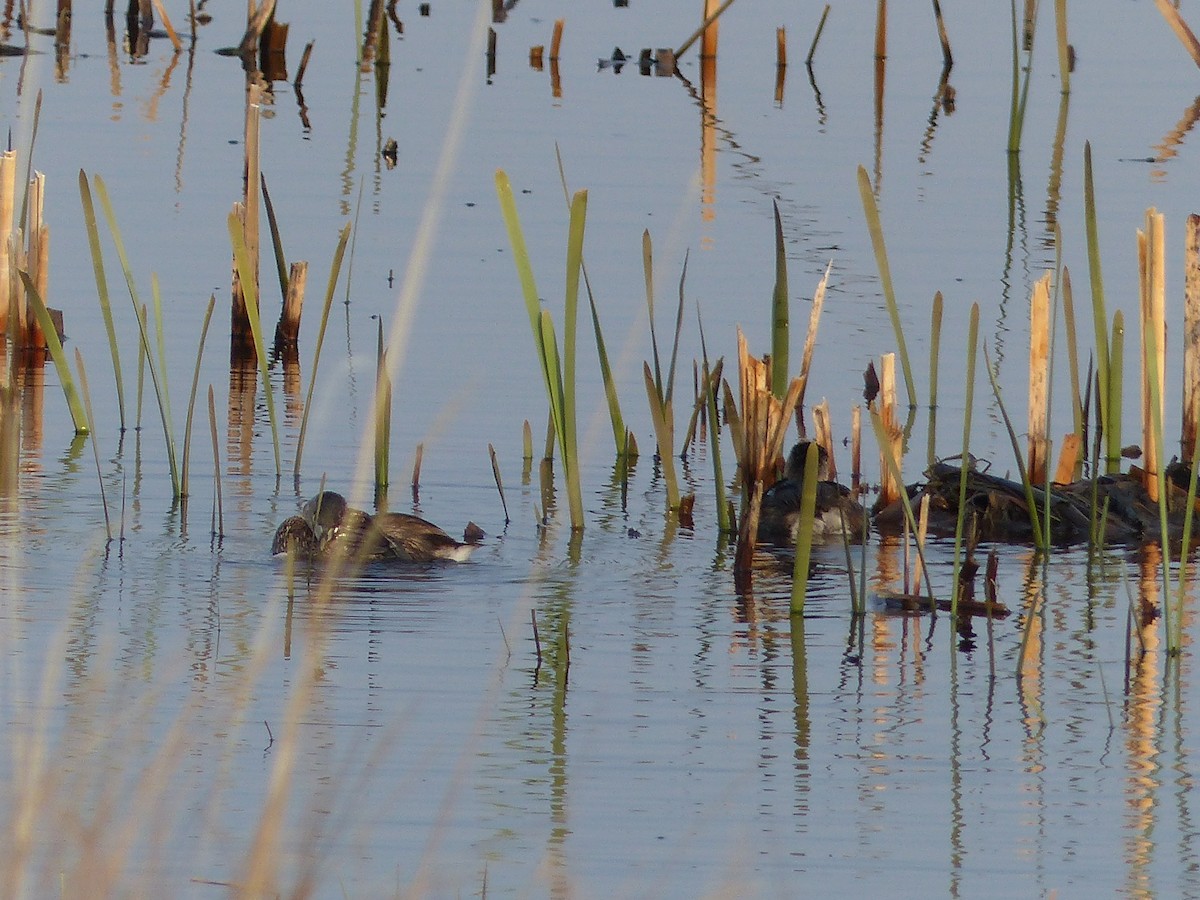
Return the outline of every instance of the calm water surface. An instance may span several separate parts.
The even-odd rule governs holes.
[[[638,462],[623,506],[588,328],[580,370],[587,532],[572,543],[561,520],[540,531],[538,480],[521,477],[521,421],[540,435],[546,406],[493,185],[497,167],[511,175],[543,296],[559,319],[566,222],[554,145],[572,188],[589,188],[587,260],[626,416],[645,449],[652,441],[639,368],[650,355],[641,264],[641,231],[653,234],[660,343],[668,332],[687,251],[682,360],[699,355],[698,308],[710,354],[732,359],[738,325],[759,353],[768,348],[774,200],[784,217],[794,321],[803,327],[817,278],[834,261],[809,398],[828,397],[837,434],[846,434],[866,361],[895,348],[855,180],[864,165],[877,192],[920,397],[927,398],[930,298],[945,293],[937,451],[956,453],[962,429],[965,325],[973,301],[1014,418],[1022,421],[1029,285],[1055,262],[1054,221],[1081,309],[1088,303],[1082,208],[1083,142],[1093,145],[1108,310],[1136,311],[1135,232],[1148,205],[1167,214],[1169,320],[1179,334],[1182,224],[1200,188],[1189,140],[1197,72],[1151,4],[1106,0],[1070,11],[1078,67],[1062,101],[1048,7],[1039,19],[1022,150],[1013,168],[1006,150],[1011,72],[1009,9],[947,10],[956,110],[934,108],[942,59],[929,9],[891,8],[881,119],[874,115],[874,2],[834,3],[810,76],[801,63],[820,10],[779,1],[733,6],[722,22],[716,96],[705,105],[694,51],[675,80],[597,67],[598,58],[677,44],[696,26],[699,4],[513,2],[497,32],[496,72],[485,70],[490,4],[433,3],[428,18],[401,4],[383,105],[378,71],[355,66],[360,30],[350,6],[281,0],[279,18],[290,21],[289,79],[305,42],[316,41],[301,96],[280,80],[262,122],[263,163],[289,258],[311,261],[300,374],[305,387],[337,230],[356,222],[350,287],[340,284],[321,361],[299,486],[276,478],[264,394],[230,379],[225,338],[230,260],[225,218],[241,191],[244,76],[237,62],[212,52],[241,39],[237,12],[218,7],[181,55],[159,38],[141,58],[107,46],[102,15],[77,9],[69,62],[56,70],[51,37],[31,36],[39,55],[0,60],[0,109],[24,152],[37,88],[44,92],[34,166],[47,173],[52,305],[65,309],[69,344],[87,359],[105,492],[126,539],[107,547],[91,446],[75,440],[54,371],[25,393],[19,471],[0,504],[4,817],[12,836],[4,865],[12,895],[89,894],[109,864],[113,893],[209,897],[237,889],[256,838],[270,841],[281,891],[319,896],[794,896],[800,893],[991,896],[1200,895],[1200,837],[1190,803],[1196,733],[1189,611],[1184,656],[1168,674],[1159,623],[1140,630],[1149,653],[1126,666],[1129,609],[1158,591],[1154,551],[1056,552],[1045,570],[1021,547],[1002,553],[998,588],[1016,616],[957,635],[948,619],[894,615],[876,606],[852,623],[842,548],[819,548],[804,619],[789,622],[790,556],[763,551],[752,596],[734,593],[731,548],[717,537],[707,445],[689,457],[685,479],[698,495],[694,529],[666,518],[663,480],[648,453]],[[377,316],[394,335],[393,508],[406,509],[413,447],[425,444],[418,511],[455,532],[472,519],[489,534],[469,565],[428,570],[373,569],[339,582],[329,598],[266,555],[273,528],[321,483],[367,498]],[[180,435],[205,302],[219,301],[201,370],[189,512],[173,508],[162,432],[148,385],[140,428],[118,436],[116,396],[75,184],[80,168],[107,183],[143,300],[159,277],[175,434]],[[115,256],[105,244],[132,421],[136,331]],[[274,370],[285,472],[294,460],[304,394]],[[1011,452],[993,405],[979,403],[971,446],[1007,470]],[[224,537],[211,537],[213,461],[204,400],[212,384],[220,434]],[[900,550],[875,540],[866,554],[871,589],[898,586]],[[559,90],[527,58],[566,17]],[[784,25],[791,45],[782,102],[775,101],[774,35]],[[273,778],[286,786],[281,829],[261,836]],[[948,589],[953,548],[929,549],[935,589]],[[929,427],[924,410],[915,421],[908,472],[921,469]],[[512,521],[506,525],[485,451],[498,451]],[[1055,391],[1056,432],[1068,429],[1065,377]],[[1169,377],[1167,433],[1175,434],[1179,378]],[[262,281],[268,320],[279,306],[270,275]],[[388,137],[399,146],[394,170],[379,155]],[[1124,411],[1131,434],[1140,414],[1130,392]]]

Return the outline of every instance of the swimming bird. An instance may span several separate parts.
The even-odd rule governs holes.
[[[380,513],[374,516],[349,506],[345,498],[338,493],[325,490],[305,503],[301,515],[316,542],[319,554],[337,553],[359,560],[391,560],[420,563],[442,560],[465,562],[475,546],[457,541],[439,527],[417,516],[392,512]]]
[[[764,539],[794,542],[799,522],[806,456],[811,441],[801,441],[792,448],[786,461],[784,477],[765,492],[762,501],[759,524],[759,536]],[[817,485],[814,512],[813,537],[822,537],[847,535],[851,539],[860,539],[867,519],[866,509],[852,497],[849,488],[829,479],[830,471],[828,453],[818,445]]]
[[[285,519],[277,529],[272,542],[272,555],[282,555],[291,552],[299,559],[309,559],[317,557],[320,551],[319,544],[306,520],[302,516],[296,515]]]

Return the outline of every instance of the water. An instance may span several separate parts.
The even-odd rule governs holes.
[[[1107,1],[1070,20],[1077,55],[1058,175],[1054,160],[1060,98],[1049,8],[1041,13],[1013,213],[1007,144],[1010,61],[1008,10],[947,10],[957,108],[929,122],[942,61],[929,12],[891,8],[883,127],[873,120],[873,3],[836,3],[809,77],[801,62],[820,10],[781,3],[733,6],[722,23],[716,112],[705,120],[696,56],[683,57],[684,81],[597,69],[598,58],[676,44],[697,24],[693,4],[571,7],[521,2],[497,25],[497,73],[485,76],[487,10],[468,3],[402,10],[382,118],[376,116],[376,73],[355,74],[358,27],[349,7],[288,2],[290,69],[307,40],[317,39],[300,98],[280,81],[262,124],[263,164],[289,258],[311,261],[300,382],[305,387],[336,232],[356,220],[351,290],[339,285],[314,396],[300,486],[277,482],[263,394],[231,391],[224,337],[230,263],[225,218],[241,191],[243,75],[236,61],[211,52],[241,39],[237,14],[218,8],[178,59],[160,38],[143,60],[108,52],[99,13],[76,13],[70,64],[60,77],[50,55],[0,60],[0,109],[26,147],[35,86],[45,91],[34,164],[47,174],[51,297],[89,368],[105,492],[126,541],[107,547],[91,447],[74,440],[55,372],[46,369],[42,416],[26,416],[17,485],[1,506],[5,822],[30,822],[31,854],[14,838],[4,866],[9,892],[206,895],[242,880],[258,835],[283,890],[320,895],[794,895],[798,892],[1200,895],[1190,793],[1195,738],[1189,617],[1183,658],[1168,679],[1159,624],[1144,629],[1150,653],[1126,672],[1128,611],[1157,589],[1150,551],[1111,550],[1091,568],[1083,550],[1056,552],[1044,574],[1022,547],[1001,553],[1000,598],[1019,614],[963,637],[948,622],[871,609],[859,632],[852,622],[842,548],[819,547],[803,621],[788,621],[789,555],[762,551],[752,597],[733,592],[732,549],[717,538],[707,446],[689,457],[682,481],[698,494],[694,529],[669,521],[639,371],[648,354],[640,233],[652,232],[660,346],[670,331],[685,250],[689,253],[681,360],[699,355],[697,305],[711,356],[733,357],[738,325],[758,353],[767,349],[775,199],[783,217],[797,333],[825,265],[834,263],[809,399],[830,398],[835,434],[845,435],[866,361],[895,347],[858,198],[856,168],[864,165],[876,187],[920,397],[926,397],[929,299],[946,293],[937,448],[955,453],[962,425],[965,320],[975,300],[1012,416],[1022,420],[1029,286],[1055,258],[1048,221],[1057,216],[1080,310],[1087,310],[1081,176],[1084,140],[1092,141],[1109,309],[1137,310],[1133,234],[1150,204],[1168,215],[1168,322],[1179,323],[1180,231],[1197,187],[1185,130],[1171,157],[1148,163],[1191,106],[1192,64],[1151,7]],[[537,482],[522,479],[520,423],[528,417],[540,447],[546,406],[493,185],[497,167],[511,175],[541,292],[559,322],[566,215],[554,157],[557,143],[570,187],[590,190],[586,256],[626,416],[644,448],[623,510],[589,327],[582,325],[580,377],[587,532],[575,546],[560,523],[539,531]],[[409,510],[408,474],[417,442],[425,446],[418,511],[455,532],[474,519],[489,535],[469,565],[429,570],[370,569],[323,599],[266,555],[272,532],[321,482],[369,499],[370,468],[357,468],[372,403],[377,315],[396,333],[391,506]],[[80,167],[107,183],[144,302],[160,278],[174,433],[180,437],[205,302],[219,300],[201,370],[187,522],[173,506],[162,433],[148,385],[141,430],[116,435],[116,396],[75,186]],[[137,347],[128,299],[105,236],[131,419]],[[213,462],[205,406],[210,383],[216,398],[226,533],[210,537]],[[285,474],[293,464],[303,398],[274,372]],[[560,97],[526,58],[565,14]],[[1007,438],[992,403],[975,420],[972,449],[1010,468]],[[901,564],[894,544],[872,541],[866,566],[871,589],[896,587]],[[782,105],[774,102],[774,28],[787,26],[791,61]],[[281,831],[260,833],[274,776],[287,786]],[[952,548],[936,542],[929,552],[935,588],[948,589]],[[512,520],[506,527],[485,451],[498,452]],[[1069,422],[1060,343],[1053,432]],[[918,413],[907,471],[920,470],[928,422]],[[263,262],[267,320],[278,306],[269,260]],[[1175,434],[1178,377],[1169,377],[1167,433]],[[388,136],[399,143],[395,170],[378,155]],[[1026,614],[1036,600],[1027,656],[1019,665]],[[1130,390],[1124,414],[1130,435],[1140,415]]]

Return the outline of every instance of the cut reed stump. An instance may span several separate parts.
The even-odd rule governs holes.
[[[290,266],[287,292],[275,334],[275,351],[282,355],[295,355],[298,350],[298,339],[302,309],[307,278],[307,261],[297,261]]]
[[[1183,379],[1181,453],[1183,460],[1192,460],[1197,437],[1198,418],[1200,420],[1200,215],[1192,214],[1187,218],[1185,256],[1185,304],[1183,346]]]

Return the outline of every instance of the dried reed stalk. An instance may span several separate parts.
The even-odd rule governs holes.
[[[880,412],[886,439],[891,448],[890,457],[896,461],[896,468],[902,472],[903,452],[903,430],[898,419],[896,403],[896,393],[895,352],[881,355],[880,378]],[[901,480],[895,477],[887,464],[887,448],[881,448],[881,485],[879,501],[880,508],[900,499],[903,488]]]
[[[1167,0],[1156,0],[1156,6],[1196,64],[1200,67],[1200,42],[1184,20],[1176,8]]]
[[[1047,471],[1048,443],[1047,435],[1048,403],[1048,383],[1050,328],[1050,299],[1049,294],[1050,274],[1047,273],[1034,284],[1031,299],[1030,327],[1028,424],[1027,431],[1028,451],[1027,460],[1028,476],[1032,483],[1040,484],[1044,483]]]
[[[560,18],[555,20],[552,37],[550,55],[551,62],[559,60],[559,56],[565,20]]]
[[[12,292],[13,271],[11,264],[9,245],[13,230],[14,203],[17,162],[15,151],[9,150],[0,155],[0,331],[6,330]]]
[[[757,528],[763,490],[773,482],[790,417],[801,387],[799,379],[793,379],[784,398],[776,398],[771,391],[770,361],[751,356],[744,334],[738,329],[739,389],[740,393],[742,437],[739,463],[744,489],[743,496],[750,499],[743,513],[735,558],[735,572],[750,572],[757,536]]]
[[[702,33],[700,54],[702,58],[711,58],[717,55],[719,32],[719,25],[714,14],[719,4],[717,0],[704,0],[704,16],[706,24]]]
[[[820,403],[814,406],[812,412],[815,438],[818,444],[826,451],[828,464],[829,480],[837,481],[837,470],[833,452],[833,441],[828,399],[823,399]]]
[[[1074,481],[1079,462],[1079,455],[1082,448],[1082,436],[1076,432],[1066,434],[1063,438],[1058,461],[1053,481],[1058,484],[1068,484]]]
[[[825,298],[828,280],[832,265],[831,260],[815,290],[802,357],[799,375],[801,386],[797,407],[802,407],[817,337],[819,322]],[[798,419],[798,428],[800,423]]]
[[[1165,375],[1165,328],[1164,217],[1152,208],[1147,210],[1145,231],[1138,232],[1138,250],[1140,282],[1142,419],[1145,487],[1152,501],[1158,500],[1158,472],[1161,453],[1162,391]]]
[[[1185,256],[1185,301],[1183,347],[1183,362],[1182,457],[1186,460],[1193,458],[1197,437],[1198,419],[1200,415],[1200,215],[1192,214],[1187,218]]]
[[[860,491],[862,474],[861,467],[861,415],[862,409],[860,405],[856,405],[852,408],[851,429],[851,450],[852,457],[851,489],[856,497]]]

